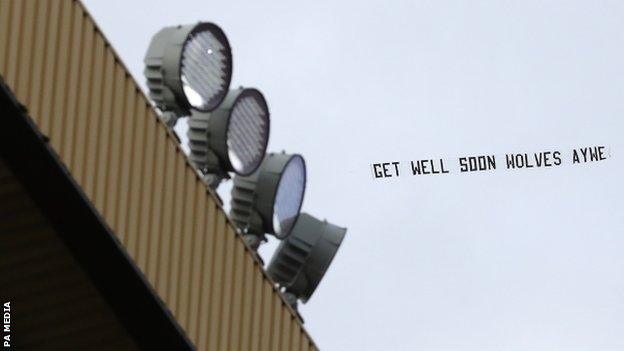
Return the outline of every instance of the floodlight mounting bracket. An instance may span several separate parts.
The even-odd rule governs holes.
[[[284,299],[296,314],[299,320],[303,323],[305,323],[305,321],[299,312],[298,309],[299,302],[297,296],[293,293],[286,290],[282,292],[282,297],[283,295]]]
[[[179,116],[171,111],[161,111],[161,115],[160,113],[159,117],[161,120],[168,128],[173,129],[175,126],[179,117]]]
[[[282,293],[284,298],[288,304],[292,307],[293,310],[297,311],[298,304],[298,300],[297,296],[293,293],[287,290]]]
[[[180,76],[180,64],[183,48],[188,36],[196,25],[175,26],[163,28],[153,37],[144,60],[145,65],[144,74],[146,78],[150,97],[161,111],[170,111],[179,116],[187,115],[190,107],[182,94],[182,84]],[[178,94],[173,90],[178,90]]]
[[[265,234],[263,221],[261,216],[253,207],[257,197],[257,191],[256,187],[260,172],[258,171],[247,177],[242,177],[238,176],[234,177],[234,184],[232,190],[232,206],[230,210],[230,218],[242,232],[245,235],[253,235],[262,238]]]
[[[221,128],[220,124],[214,122],[220,118],[210,113],[202,113],[193,111],[188,121],[188,127],[187,136],[189,140],[189,145],[190,151],[189,158],[199,171],[207,175],[209,174],[215,176],[212,178],[219,178],[219,182],[223,179],[229,179],[230,177],[225,168],[222,161],[212,147],[215,130]]]
[[[248,246],[256,253],[260,245],[267,242],[266,236],[263,234],[243,233],[245,234],[242,234],[243,239]]]
[[[216,190],[220,184],[225,178],[219,175],[215,174],[205,174],[200,170],[198,170],[199,173],[204,180],[211,189]]]
[[[262,234],[267,233],[272,234],[277,238],[281,240],[288,236],[289,233],[276,233],[273,222],[274,218],[275,204],[278,188],[284,171],[291,160],[295,157],[302,158],[299,154],[286,155],[288,154],[269,153],[255,172],[248,176],[237,176],[233,178],[233,187],[231,193],[231,204],[230,217],[237,227],[247,230],[248,233]],[[304,185],[305,183],[305,173],[304,175]]]

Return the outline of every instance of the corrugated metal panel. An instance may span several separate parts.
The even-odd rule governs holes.
[[[29,110],[43,134],[49,136],[51,144],[94,204],[114,231],[198,348],[210,350],[291,350],[315,348],[312,341],[232,227],[214,194],[208,192],[169,132],[160,122],[147,100],[81,4],[73,0],[1,0],[0,5],[0,72]]]
[[[17,180],[0,159],[0,293],[3,302],[11,301],[12,346],[16,349],[25,349],[36,350],[43,349],[108,350],[137,350],[138,348],[117,319],[113,312],[55,232],[52,226],[44,217]]]

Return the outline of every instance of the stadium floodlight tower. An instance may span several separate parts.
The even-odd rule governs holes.
[[[306,183],[306,170],[304,158],[297,154],[269,153],[255,172],[248,176],[235,176],[233,180],[233,186],[231,194],[231,202],[230,219],[235,223],[248,245],[256,251],[261,242],[266,241],[265,234],[271,234],[280,239],[284,239],[289,235],[298,216],[303,202]]]
[[[342,228],[325,221],[321,221],[306,213],[301,213],[298,218],[290,236],[281,242],[268,266],[268,273],[284,290],[285,298],[293,308],[297,309],[297,300],[307,302],[319,284],[336,254],[346,234],[346,228]]]
[[[228,172],[233,172],[242,176],[249,176],[259,167],[265,156],[268,142],[270,126],[270,115],[266,101],[260,91],[250,88],[240,88],[229,92],[223,102],[215,111],[208,113],[193,111],[189,123],[188,136],[190,152],[189,158],[202,173],[209,185],[215,188],[223,178],[229,178]]]
[[[230,45],[224,33],[217,25],[206,22],[200,22],[196,24],[167,27],[160,30],[152,39],[146,54],[144,74],[146,78],[150,97],[162,112],[161,117],[168,126],[172,127],[180,116],[189,116],[191,111],[209,112],[215,110],[221,103],[226,96],[230,85],[232,73],[232,58]]]

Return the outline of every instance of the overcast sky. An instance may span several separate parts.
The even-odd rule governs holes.
[[[152,35],[165,25],[185,24],[203,20],[218,23],[228,35],[234,54],[233,86],[245,85],[259,88],[266,95],[272,115],[270,150],[302,153],[308,165],[308,183],[303,210],[348,228],[347,236],[330,270],[309,303],[300,307],[307,328],[322,350],[624,350],[624,219],[623,213],[624,53],[624,2],[620,1],[318,1],[168,1],[86,0],[86,4],[134,76],[145,86],[142,74],[144,54]],[[561,150],[564,160],[558,168],[421,176],[374,180],[371,171],[372,162],[402,161],[407,173],[410,160],[445,157],[455,163],[457,156]],[[574,147],[609,145],[612,158],[595,164],[572,165],[568,153]],[[261,250],[267,261],[274,243]],[[229,184],[219,191],[228,200]]]

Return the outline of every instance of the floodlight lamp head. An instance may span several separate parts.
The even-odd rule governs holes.
[[[319,220],[305,213],[301,213],[289,237],[281,242],[268,266],[268,274],[288,292],[293,294],[305,303],[314,292],[328,269],[342,242],[346,233],[346,228],[342,228],[324,221]]]
[[[256,171],[247,177],[239,176],[234,177],[232,192],[230,217],[242,233],[262,236],[266,233],[275,235],[278,239],[283,239],[289,235],[300,211],[304,196],[306,181],[306,170],[304,158],[297,154],[290,155],[283,153],[269,153]]]
[[[191,161],[205,174],[217,174],[227,178],[227,172],[233,172],[239,175],[248,176],[258,168],[264,159],[268,142],[270,127],[270,115],[267,104],[261,92],[252,88],[242,88],[229,91],[221,105],[211,113],[193,111],[189,120],[188,136]]]
[[[196,24],[176,26],[163,28],[153,37],[146,54],[144,74],[146,78],[150,96],[158,108],[164,112],[170,112],[179,117],[189,115],[191,110],[209,112],[217,108],[225,97],[230,85],[232,73],[232,58],[230,45],[224,33],[217,25],[207,22],[201,22]]]

